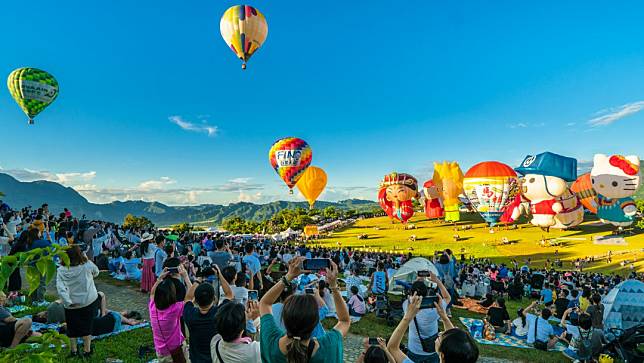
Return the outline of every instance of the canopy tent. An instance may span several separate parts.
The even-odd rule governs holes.
[[[612,328],[627,329],[640,324],[644,322],[644,282],[631,279],[622,282],[612,289],[602,300],[605,308],[604,313],[604,324],[605,328]]]
[[[438,271],[432,262],[431,262],[425,258],[419,257],[415,257],[410,260],[401,266],[399,270],[392,276],[390,277],[389,284],[389,293],[400,295],[402,292],[402,287],[396,284],[396,281],[401,281],[410,284],[416,280],[418,271],[429,271],[437,275],[438,275]]]

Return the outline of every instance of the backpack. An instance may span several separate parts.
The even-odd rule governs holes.
[[[588,330],[585,337],[583,333],[579,328],[580,335],[580,339],[577,348],[578,348],[577,355],[580,360],[590,360],[592,356],[592,342],[591,340],[593,332],[593,328]]]

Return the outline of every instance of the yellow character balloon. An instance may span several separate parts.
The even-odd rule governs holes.
[[[434,162],[434,172],[432,180],[441,194],[442,195],[445,211],[445,220],[449,222],[455,222],[460,221],[459,203],[460,203],[458,196],[463,193],[463,183],[464,175],[459,165],[456,161],[451,162],[443,161],[441,164]]]
[[[323,169],[313,166],[309,166],[300,178],[296,185],[299,190],[309,202],[310,208],[312,208],[316,200],[325,188],[327,183],[327,175]]]

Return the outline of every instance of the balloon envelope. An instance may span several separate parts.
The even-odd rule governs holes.
[[[308,201],[311,208],[312,208],[315,202],[326,186],[327,182],[327,175],[323,169],[310,165],[302,175],[296,185],[300,191]]]
[[[597,213],[597,207],[596,202],[597,194],[593,187],[590,172],[582,175],[572,184],[570,189],[575,193],[581,202],[584,207],[590,211],[595,214]]]
[[[29,124],[33,123],[33,118],[37,115],[56,99],[59,89],[57,80],[50,74],[44,71],[34,68],[25,67],[14,70],[8,77],[7,84],[11,95],[23,111],[29,118]]]
[[[466,172],[463,184],[465,193],[472,205],[479,213],[488,224],[495,225],[499,220],[505,211],[506,207],[514,200],[519,191],[519,186],[517,174],[510,166],[496,161],[487,161],[475,165]]]
[[[309,166],[312,160],[312,151],[310,147],[304,140],[293,137],[287,137],[278,140],[273,144],[269,151],[269,161],[274,169],[290,189],[292,189]]]
[[[255,52],[259,49],[266,39],[268,31],[268,27],[264,15],[255,8],[247,5],[238,5],[228,8],[221,18],[220,25],[220,31],[223,39],[231,49],[243,63],[242,68],[245,68],[245,64]]]

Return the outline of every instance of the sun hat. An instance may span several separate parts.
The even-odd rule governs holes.
[[[153,239],[154,237],[153,235],[147,232],[146,232],[142,235],[141,239],[141,243],[142,242],[148,241]]]

